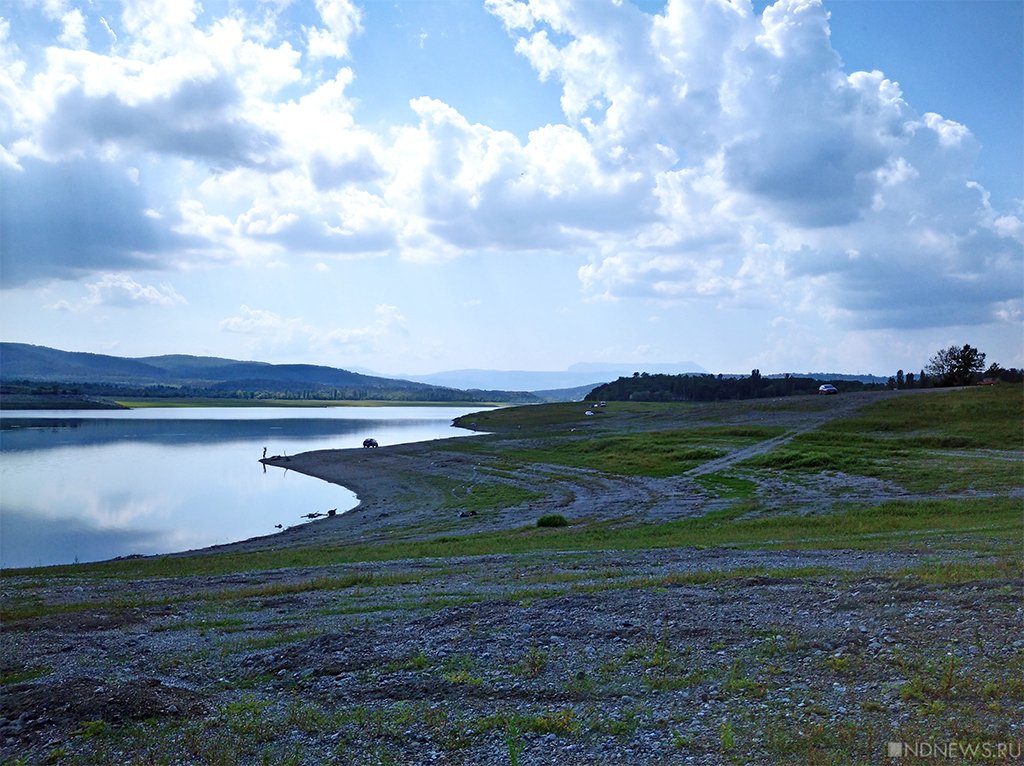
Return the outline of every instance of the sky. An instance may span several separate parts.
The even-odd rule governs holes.
[[[1004,367],[1024,367],[1024,4],[1019,0],[642,0],[203,0],[0,0],[0,340],[127,356],[180,353],[418,374],[454,369],[563,370],[576,363],[694,363],[712,372],[830,372],[883,374],[919,370],[941,347],[971,343]]]

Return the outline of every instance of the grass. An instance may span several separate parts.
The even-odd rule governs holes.
[[[543,493],[526,489],[507,482],[494,481],[479,483],[467,486],[451,484],[444,504],[444,508],[460,509],[472,512],[479,512],[501,508],[513,507],[545,497]]]
[[[162,606],[189,601],[197,601],[222,606],[229,603],[316,591],[333,591],[364,587],[384,587],[421,582],[427,574],[358,572],[338,577],[319,577],[297,581],[210,591],[199,591],[158,598],[118,597],[106,602],[75,602],[48,604],[38,599],[11,601],[0,606],[0,622],[30,619],[52,614],[70,614],[89,610],[97,612],[120,612],[148,607]],[[204,620],[187,623],[176,623],[156,628],[157,630],[208,629],[232,630],[241,623],[237,620],[219,617],[211,623]]]
[[[559,514],[547,514],[538,518],[536,522],[536,527],[545,527],[552,528],[565,527],[569,525],[568,520],[563,516]]]
[[[706,474],[696,477],[696,481],[711,494],[721,499],[749,500],[754,497],[757,486],[756,482],[747,479],[719,474]]]
[[[0,686],[12,685],[32,680],[46,675],[51,672],[51,668],[39,666],[22,670],[13,671],[0,674]]]
[[[746,427],[708,426],[706,427],[609,435],[574,436],[552,439],[544,446],[525,448],[510,447],[502,451],[507,458],[525,463],[553,464],[595,470],[618,475],[661,477],[673,476],[724,455],[729,451],[780,435],[783,429],[766,427]],[[495,443],[484,444],[457,444],[459,448],[486,449]]]
[[[885,548],[927,549],[949,535],[977,537],[977,544],[1018,542],[1024,532],[1024,518],[1019,497],[996,497],[886,502],[875,506],[854,506],[836,513],[817,515],[777,515],[737,519],[735,510],[658,524],[602,522],[557,529],[528,526],[513,530],[388,543],[315,547],[245,553],[164,557],[51,567],[45,571],[55,577],[85,574],[124,578],[212,574],[294,567],[312,567],[343,563],[552,551],[727,546],[771,549],[794,548],[847,548],[871,550]],[[213,598],[234,599],[321,588],[332,589],[351,587],[365,577],[367,585],[397,583],[414,576],[400,574],[381,578],[363,575],[320,579],[304,583],[272,585],[209,595]],[[89,606],[71,604],[61,607],[73,612]],[[31,611],[10,607],[16,614]],[[16,574],[19,570],[4,570],[4,575]]]
[[[907,395],[875,402],[853,417],[831,422],[816,430],[800,435],[769,453],[745,461],[745,467],[800,473],[835,471],[892,481],[914,492],[1004,491],[1021,485],[1022,467],[1020,451],[1024,445],[1024,399],[1017,385]],[[992,455],[992,451],[1003,451],[1008,454]]]

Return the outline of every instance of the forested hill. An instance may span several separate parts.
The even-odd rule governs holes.
[[[131,358],[59,350],[41,346],[0,342],[0,377],[6,393],[24,394],[61,392],[112,398],[159,397],[270,399],[424,401],[444,402],[451,401],[505,401],[526,402],[539,401],[537,397],[523,392],[464,390],[409,381],[365,375],[338,368],[302,364],[284,365],[210,357],[177,355]]]
[[[641,373],[630,377],[623,377],[593,389],[586,397],[586,401],[715,401],[787,396],[816,393],[821,383],[831,383],[842,391],[869,390],[875,388],[885,388],[882,384],[865,383],[858,380],[827,380],[786,375],[782,377],[764,377],[755,369],[749,377],[732,377],[708,375],[666,375]]]

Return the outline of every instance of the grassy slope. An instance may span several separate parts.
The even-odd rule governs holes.
[[[747,463],[753,467],[803,472],[833,470],[895,481],[908,490],[919,492],[951,492],[969,490],[1001,491],[1022,485],[1020,464],[992,451],[1019,452],[1024,444],[1024,424],[1020,386],[1006,386],[983,389],[951,390],[882,401],[860,413],[857,417],[834,422],[818,430],[798,436],[790,444]]]

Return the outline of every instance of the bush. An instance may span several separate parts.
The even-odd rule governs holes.
[[[539,517],[536,523],[537,527],[563,527],[568,526],[569,522],[565,517],[559,514],[550,514]]]

